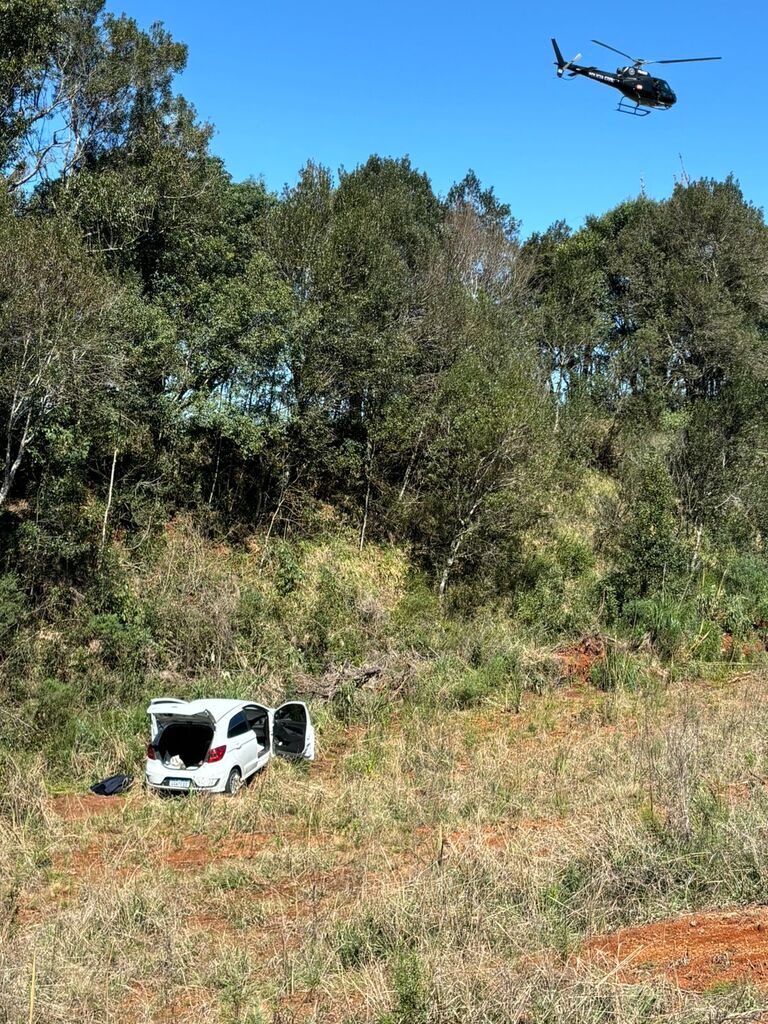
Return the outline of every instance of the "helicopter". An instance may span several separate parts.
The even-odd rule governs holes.
[[[667,64],[719,60],[721,57],[707,57],[652,61],[634,57],[595,39],[591,41],[626,58],[633,64],[618,68],[615,73],[603,71],[593,66],[582,66],[575,63],[582,55],[578,53],[570,62],[564,59],[556,40],[552,38],[552,44],[555,52],[558,78],[567,72],[570,78],[581,75],[619,90],[623,94],[616,110],[637,116],[646,116],[652,111],[644,108],[668,109],[675,104],[677,97],[667,82],[648,73],[644,68],[646,64]]]

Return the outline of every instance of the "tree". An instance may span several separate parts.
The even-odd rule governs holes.
[[[71,407],[96,393],[119,392],[121,351],[116,339],[115,314],[119,300],[116,291],[87,258],[74,232],[59,223],[19,219],[6,210],[0,221],[0,413],[3,425],[3,467],[0,482],[0,507],[7,501],[19,472],[33,444],[40,442],[42,429],[63,409]]]
[[[655,398],[659,407],[679,408],[686,399],[713,396],[746,366],[763,373],[767,358],[759,329],[768,311],[768,234],[760,211],[745,202],[737,184],[730,178],[724,182],[704,181],[677,185],[670,199],[657,204],[642,198],[588,224],[589,229],[603,235],[611,290],[612,339],[611,354],[618,390]]]
[[[528,333],[537,347],[544,382],[556,397],[558,410],[576,392],[600,390],[600,377],[605,370],[609,354],[608,341],[612,325],[608,305],[609,287],[605,264],[605,248],[598,234],[589,227],[573,235],[562,222],[558,222],[542,235],[535,235],[525,245],[525,255],[532,265],[530,280],[531,306],[527,318]]]
[[[308,164],[295,188],[286,190],[270,218],[269,252],[293,296],[293,309],[286,339],[283,394],[290,417],[290,443],[293,453],[287,475],[290,480],[299,480],[317,496],[334,496],[353,512],[362,506],[363,521],[379,476],[376,466],[379,433],[389,402],[407,389],[416,358],[418,323],[423,314],[424,298],[421,283],[439,237],[441,207],[426,176],[413,169],[408,161],[373,157],[350,173],[342,171],[335,189],[329,171]]]
[[[0,95],[0,124],[3,130],[0,152],[9,187],[15,191],[53,179],[67,180],[71,173],[100,158],[105,153],[129,144],[151,116],[170,119],[182,112],[171,91],[172,76],[182,70],[186,61],[186,47],[174,41],[158,23],[147,33],[141,32],[133,19],[104,13],[104,0],[4,0],[0,8],[0,53],[4,54],[0,70],[4,87]]]
[[[27,171],[26,162],[21,154],[25,137],[29,136],[41,118],[36,118],[35,91],[53,58],[56,42],[56,28],[63,9],[60,0],[0,0],[0,170],[17,163],[15,177],[22,185]]]
[[[530,267],[528,262],[522,257],[518,236],[518,223],[511,215],[509,204],[499,203],[492,188],[484,189],[474,172],[470,170],[462,181],[452,186],[447,195],[444,230],[446,255],[459,279],[473,299],[477,299],[481,291],[494,302],[503,303],[519,302],[526,289]]]
[[[543,513],[553,462],[551,407],[537,377],[532,359],[487,314],[471,325],[465,350],[441,377],[422,420],[422,437],[404,513],[416,549],[436,573],[441,598],[461,566],[467,575],[480,570],[494,578],[502,563],[502,553],[518,544],[523,534]]]

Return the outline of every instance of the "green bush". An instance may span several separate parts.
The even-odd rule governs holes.
[[[28,602],[19,578],[15,573],[7,573],[0,576],[0,643],[22,624],[28,612]]]
[[[334,661],[355,660],[362,654],[362,639],[358,621],[359,616],[354,592],[342,582],[332,566],[322,566],[320,570],[313,605],[305,622],[305,640],[302,645],[309,670],[321,671]]]
[[[274,542],[273,560],[274,564],[273,573],[274,586],[279,596],[286,596],[297,590],[304,577],[297,554],[296,546],[283,541]]]
[[[620,650],[612,646],[607,649],[605,657],[595,662],[590,673],[591,682],[600,690],[608,692],[620,690],[635,690],[640,686],[645,674],[637,656],[627,651]]]
[[[395,996],[395,1005],[391,1014],[386,1015],[382,1024],[425,1024],[429,1018],[430,1002],[430,993],[423,961],[414,950],[398,949],[390,963],[390,973]]]
[[[768,565],[763,557],[751,553],[747,554],[732,554],[722,559],[724,568],[710,571],[711,581],[702,587],[701,604],[707,614],[720,623],[723,629],[735,638],[744,640],[768,627]]]
[[[683,660],[694,657],[701,660],[717,657],[722,647],[722,632],[717,623],[702,617],[696,600],[678,600],[656,596],[629,602],[623,607],[622,618],[638,641],[648,637],[659,655],[664,661]]]
[[[549,638],[580,635],[595,628],[598,608],[594,552],[581,538],[561,534],[554,537],[547,547],[536,551],[522,563],[514,585],[515,616],[520,625],[537,636]]]
[[[477,668],[466,670],[448,690],[442,701],[452,707],[465,708],[476,706],[491,697],[512,706],[515,710],[519,709],[523,686],[522,678],[516,658],[511,655],[495,655],[486,663]]]
[[[125,622],[118,614],[106,614],[94,615],[85,626],[83,643],[94,651],[105,666],[111,669],[118,669],[127,673],[135,673],[146,668],[150,658],[153,644],[150,628],[134,622]]]
[[[688,547],[682,533],[675,492],[668,468],[660,456],[653,451],[639,456],[624,468],[622,486],[618,500],[606,502],[602,512],[601,543],[614,564],[606,579],[607,587],[615,593],[620,609],[628,602],[658,595],[674,596],[681,593],[686,582],[690,558]]]
[[[385,922],[372,912],[368,911],[357,919],[342,925],[334,942],[336,954],[340,964],[345,969],[354,969],[368,963],[385,959],[391,954],[401,940],[394,924]]]

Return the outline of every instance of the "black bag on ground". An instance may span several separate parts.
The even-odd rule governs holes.
[[[91,786],[90,791],[98,795],[107,796],[115,795],[127,791],[133,783],[133,776],[121,774],[116,774]]]

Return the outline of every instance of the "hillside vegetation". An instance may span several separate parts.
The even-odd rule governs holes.
[[[137,752],[140,705],[149,693],[292,691],[298,676],[381,662],[383,690],[401,671],[465,702],[506,678],[525,688],[541,651],[597,633],[613,639],[611,670],[626,671],[636,649],[668,666],[755,657],[768,619],[768,570],[764,551],[767,431],[765,392],[768,292],[768,233],[761,213],[744,199],[735,180],[680,182],[666,201],[638,197],[572,231],[561,222],[522,243],[513,212],[470,172],[442,198],[408,160],[374,157],[351,171],[305,165],[295,185],[274,196],[257,179],[234,183],[209,148],[210,130],[172,86],[187,54],[159,25],[144,33],[130,18],[107,15],[99,2],[4,2],[1,46],[0,198],[0,621],[3,734],[16,750],[40,751],[66,776],[127,763]]]
[[[572,230],[562,222],[524,240],[513,210],[471,171],[442,197],[409,159],[373,156],[350,171],[307,164],[279,195],[255,178],[235,183],[209,147],[213,130],[173,88],[187,51],[163,29],[106,13],[101,0],[0,0],[0,905],[0,1021],[321,1022],[408,1024],[759,1020],[768,961],[749,944],[763,913],[717,915],[764,900],[768,474],[768,228],[734,179],[678,182],[667,200],[638,196]],[[147,700],[158,695],[308,699],[318,728],[319,760],[308,770],[275,764],[236,800],[154,801],[141,792],[97,806],[71,797],[111,771],[143,772]],[[663,952],[665,935],[619,931],[692,911],[726,941],[698,932],[702,963]]]

